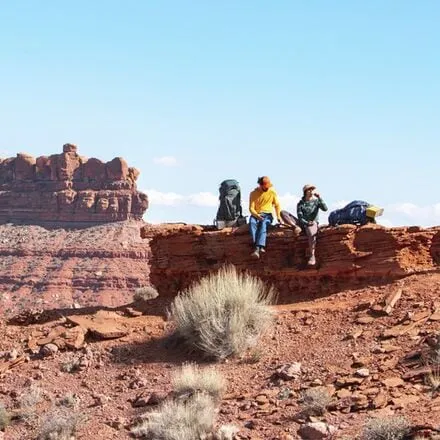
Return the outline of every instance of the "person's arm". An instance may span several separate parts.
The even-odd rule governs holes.
[[[304,218],[304,213],[302,208],[303,208],[301,201],[297,203],[297,216],[299,221],[302,225],[307,226],[309,222]]]
[[[255,206],[256,196],[253,190],[253,192],[250,193],[249,206],[249,210],[252,216],[253,216],[259,219],[260,217],[259,213],[256,210]]]
[[[281,217],[281,208],[278,196],[276,192],[274,191],[273,205],[275,209],[277,219],[280,224],[284,223]]]
[[[321,198],[320,194],[316,194],[315,192],[315,195],[318,199],[318,205],[321,210],[325,212],[326,210],[327,212],[328,208],[326,204],[322,198]]]

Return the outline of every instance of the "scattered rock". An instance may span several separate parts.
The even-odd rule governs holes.
[[[89,316],[74,315],[67,318],[68,321],[90,332],[100,339],[113,339],[120,338],[128,334],[128,330],[120,322],[122,317],[113,312],[109,312],[101,310],[96,313],[95,315]]]
[[[269,400],[267,396],[263,394],[259,395],[258,395],[255,400],[259,405],[263,405],[269,402]]]
[[[370,373],[368,369],[366,368],[360,368],[362,369],[358,369],[355,373],[355,375],[362,378],[366,378],[370,376]]]
[[[58,352],[58,346],[52,343],[50,343],[45,345],[40,348],[40,354],[45,357],[47,357],[52,356]]]
[[[335,383],[336,386],[340,388],[355,386],[360,385],[362,384],[364,380],[363,378],[353,377],[350,377],[346,378],[338,378],[336,382]]]
[[[406,395],[404,396],[392,399],[393,406],[394,404],[398,409],[403,408],[404,408],[410,404],[418,402],[420,399],[420,397],[415,395]]]
[[[301,363],[297,362],[292,363],[284,365],[278,368],[276,372],[277,377],[278,377],[283,380],[291,380],[298,379],[301,374]]]
[[[360,316],[356,318],[356,323],[361,324],[369,324],[373,322],[374,322],[375,318],[370,316]]]
[[[336,433],[337,429],[333,426],[323,422],[312,422],[304,425],[299,429],[298,433],[303,439],[310,440],[320,440],[328,438]]]
[[[405,382],[399,377],[393,377],[391,378],[390,378],[382,380],[382,384],[389,388],[393,388],[403,386]]]
[[[388,399],[387,395],[383,392],[379,392],[379,393],[373,400],[372,404],[375,409],[379,409],[383,408],[387,405],[388,401]]]

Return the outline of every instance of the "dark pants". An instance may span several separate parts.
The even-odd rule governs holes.
[[[250,233],[252,238],[253,244],[255,246],[261,247],[265,247],[266,243],[267,231],[267,227],[272,224],[273,220],[272,214],[263,213],[259,215],[264,219],[258,220],[255,216],[251,216],[249,224]]]

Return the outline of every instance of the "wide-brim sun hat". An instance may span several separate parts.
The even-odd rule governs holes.
[[[303,189],[303,193],[304,193],[309,190],[315,190],[316,188],[316,186],[312,184],[308,184],[304,185]]]

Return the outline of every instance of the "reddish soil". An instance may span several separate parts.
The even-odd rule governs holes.
[[[338,428],[336,438],[354,438],[368,417],[403,413],[415,424],[437,424],[440,417],[440,398],[425,385],[423,377],[399,381],[405,373],[415,367],[399,363],[408,352],[422,348],[426,337],[440,331],[440,323],[434,313],[440,306],[440,276],[439,272],[415,275],[380,286],[365,286],[359,289],[347,290],[324,298],[277,306],[277,318],[271,330],[264,338],[253,355],[217,364],[228,380],[228,389],[221,405],[218,423],[233,423],[240,428],[239,438],[254,439],[284,439],[287,433],[296,439],[300,423],[296,417],[299,411],[298,400],[302,389],[323,383],[334,395],[330,411],[321,418]],[[77,439],[129,439],[128,430],[138,415],[155,408],[133,408],[132,403],[140,395],[148,396],[153,392],[162,395],[170,391],[170,375],[172,370],[188,360],[195,360],[176,349],[164,347],[161,339],[166,333],[166,324],[162,316],[150,315],[127,317],[120,308],[118,322],[129,333],[122,338],[104,341],[87,337],[85,349],[65,349],[45,358],[28,350],[28,340],[37,330],[47,334],[54,327],[65,324],[65,318],[24,326],[15,326],[2,322],[0,329],[0,349],[5,353],[4,362],[14,349],[17,355],[26,354],[27,361],[4,373],[0,381],[0,399],[10,411],[17,407],[20,395],[34,385],[44,391],[43,400],[37,407],[37,419],[29,422],[15,421],[6,430],[4,439],[34,439],[39,422],[58,400],[68,393],[75,393],[79,398],[78,409],[89,418],[80,428]],[[301,361],[303,371],[300,379],[285,382],[272,378],[278,366]],[[402,288],[402,296],[389,316],[371,316],[374,305]],[[384,331],[402,323],[413,323],[405,334],[385,340],[381,337]],[[60,366],[76,356],[84,356],[81,371],[70,373],[61,371]],[[369,369],[369,376],[361,380],[351,381],[357,368],[353,366],[354,359]],[[77,309],[68,313],[85,314],[85,310]]]

